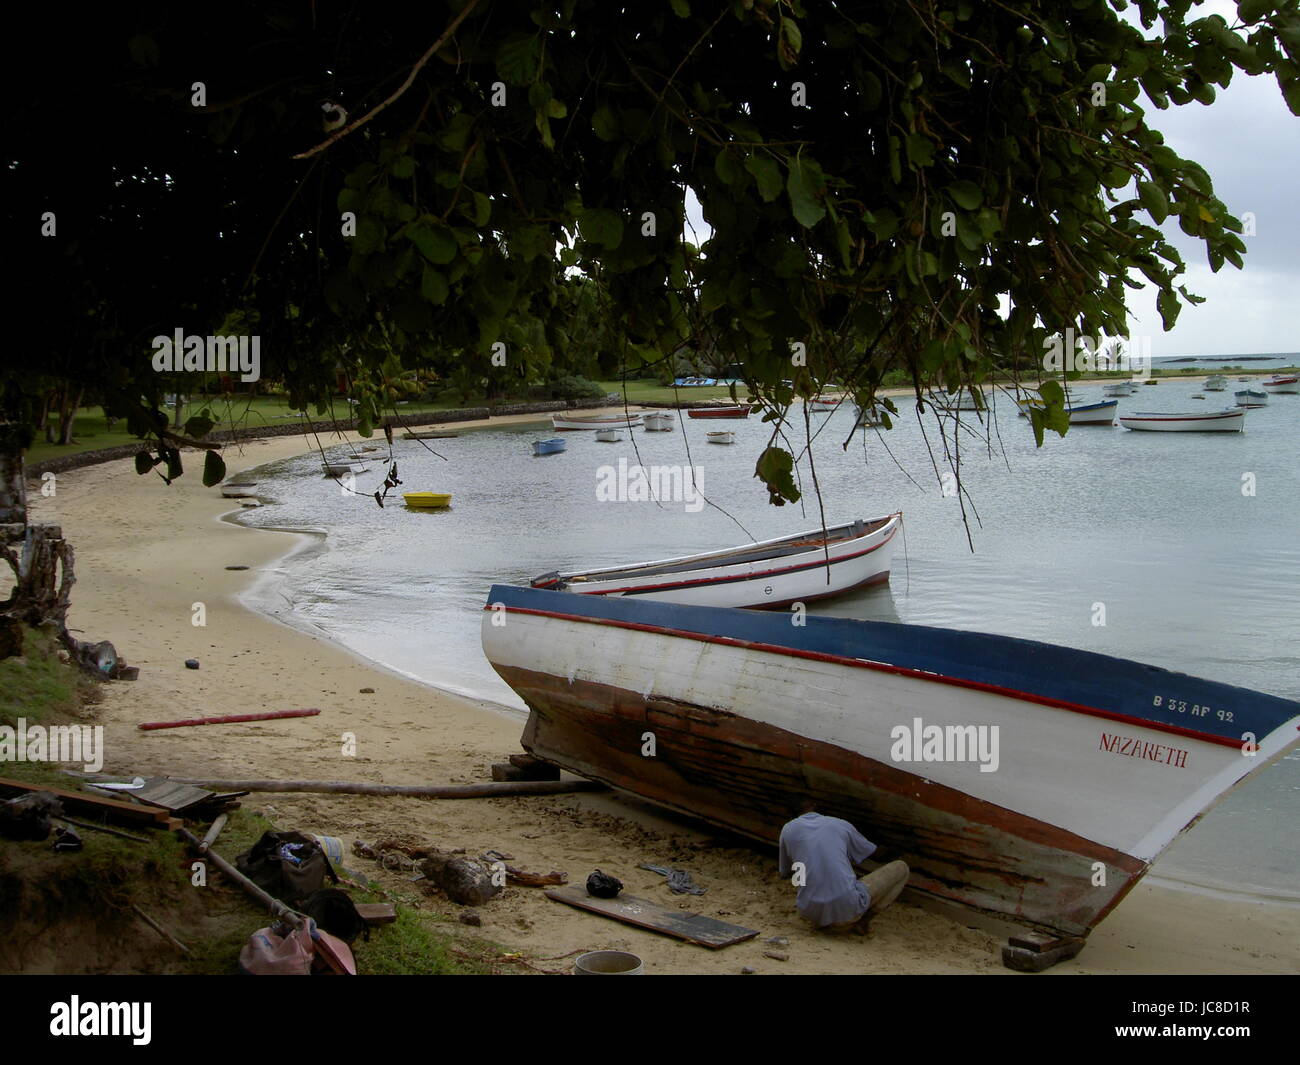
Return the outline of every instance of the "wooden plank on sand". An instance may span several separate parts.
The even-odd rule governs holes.
[[[151,827],[173,828],[173,820],[165,809],[108,799],[46,785],[4,778],[0,778],[0,791],[47,792],[57,797],[66,810],[104,816],[112,820],[119,820]]]
[[[701,915],[668,908],[652,901],[624,894],[610,900],[589,895],[583,885],[569,885],[545,890],[548,898],[645,929],[672,936],[717,950],[756,937],[760,932]]]

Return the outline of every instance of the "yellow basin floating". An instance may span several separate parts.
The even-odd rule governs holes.
[[[427,492],[416,492],[404,493],[403,497],[408,507],[426,509],[444,508],[450,506],[452,497],[450,493],[439,493]]]

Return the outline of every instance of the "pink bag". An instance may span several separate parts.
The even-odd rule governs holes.
[[[301,927],[283,934],[274,928],[263,928],[253,933],[240,951],[239,964],[243,972],[256,975],[310,975],[314,956],[314,945],[308,923],[304,923]]]

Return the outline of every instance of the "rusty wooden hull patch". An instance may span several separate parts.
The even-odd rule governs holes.
[[[851,821],[880,846],[879,858],[902,858],[913,870],[910,886],[943,899],[1068,935],[1084,935],[1116,905],[1148,868],[1140,859],[864,755],[720,710],[498,664],[496,669],[527,703],[531,712],[522,740],[525,749],[570,771],[616,786],[694,817],[771,844],[801,799],[812,796],[823,813]],[[654,732],[655,756],[643,756],[644,733]]]

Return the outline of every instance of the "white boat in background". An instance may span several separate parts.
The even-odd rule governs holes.
[[[1263,382],[1263,388],[1275,394],[1300,394],[1300,376],[1294,375],[1276,375]]]
[[[619,442],[623,439],[622,434],[618,429],[601,429],[596,431],[595,440],[603,442]]]
[[[1227,387],[1227,378],[1223,375],[1211,375],[1206,380],[1203,387],[1207,391],[1224,391]]]
[[[1244,408],[1253,408],[1266,406],[1268,402],[1268,394],[1262,390],[1250,389],[1245,389],[1234,392],[1237,405]]]
[[[1245,408],[1230,409],[1218,411],[1178,412],[1136,412],[1132,414],[1119,416],[1119,424],[1127,429],[1142,431],[1177,432],[1215,431],[1220,432],[1242,432],[1245,422]]]
[[[659,411],[642,414],[645,432],[672,431],[674,427],[673,423],[674,417],[672,413],[665,411]]]
[[[775,844],[792,805],[811,799],[820,812],[860,825],[888,858],[907,861],[913,891],[1060,935],[1085,936],[1123,899],[1170,844],[1234,786],[1295,750],[1300,740],[1300,702],[1119,658],[1000,635],[808,614],[798,626],[784,613],[712,608],[495,585],[485,603],[480,635],[487,660],[531,710],[521,745],[542,760],[764,843]],[[643,757],[647,729],[656,738],[654,757]]]
[[[1103,386],[1103,395],[1110,397],[1124,397],[1132,393],[1132,389],[1128,383],[1114,383],[1112,384],[1107,384]]]
[[[718,444],[734,444],[735,440],[735,435],[733,431],[714,431],[706,433],[707,443]]]
[[[628,429],[642,425],[642,415],[638,414],[583,417],[574,417],[553,415],[551,420],[554,429],[560,431],[572,431],[597,430],[609,428],[621,428]]]
[[[339,477],[365,472],[369,468],[361,463],[353,462],[323,462],[324,476]]]
[[[901,524],[901,514],[895,514],[699,554],[618,567],[564,573],[554,572],[532,579],[532,587],[603,596],[631,596],[641,599],[698,605],[743,608],[785,607],[792,603],[822,599],[889,579],[894,537]]]
[[[1091,403],[1066,405],[1070,424],[1083,424],[1114,425],[1118,403],[1116,398]],[[1041,408],[1046,406],[1041,399],[1022,398],[1016,400],[1022,417],[1028,416],[1029,410],[1036,407]]]
[[[842,394],[824,394],[807,401],[810,412],[833,412],[848,398]]]
[[[881,403],[874,403],[868,413],[861,406],[855,403],[854,407],[855,415],[855,429],[879,426],[883,424],[883,416],[888,413],[887,408]]]
[[[973,392],[963,387],[950,394],[940,391],[931,391],[929,395],[931,405],[939,409],[951,411],[986,411],[991,404],[990,396],[977,387]]]

